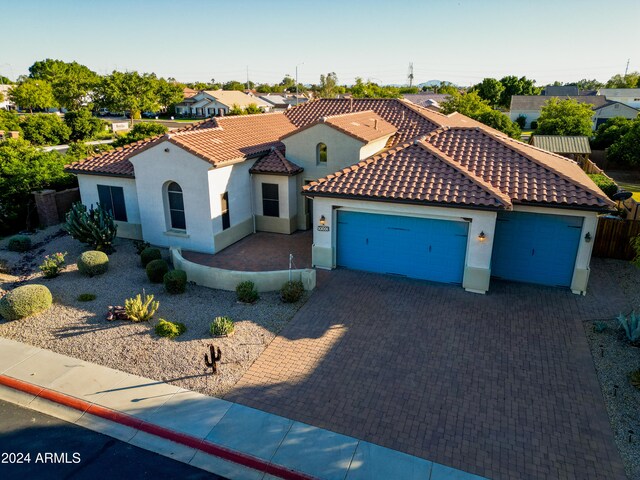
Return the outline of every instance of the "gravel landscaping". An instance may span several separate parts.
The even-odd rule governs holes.
[[[54,303],[51,309],[33,317],[11,322],[0,320],[0,336],[5,337],[141,376],[170,383],[206,394],[221,397],[235,384],[281,329],[295,314],[307,297],[295,304],[281,303],[278,292],[266,293],[253,305],[237,303],[235,292],[214,290],[189,284],[184,294],[172,295],[165,292],[163,285],[149,282],[131,241],[117,239],[107,273],[91,278],[80,275],[74,261],[87,248],[67,235],[59,233],[60,227],[53,227],[31,236],[36,247],[24,255],[6,250],[7,239],[0,242],[0,261],[6,261],[14,275],[0,274],[0,288],[7,291],[23,283],[42,283],[52,291]],[[152,321],[148,323],[132,323],[128,321],[105,321],[107,307],[113,305],[124,305],[124,300],[141,293],[143,289],[161,303]],[[56,252],[67,252],[67,266],[58,278],[44,279],[38,268],[45,255]],[[174,340],[158,337],[154,331],[154,326],[161,318],[186,324],[187,332]],[[235,322],[235,333],[230,338],[212,339],[209,333],[210,324],[216,316],[230,316]],[[218,375],[212,375],[203,362],[210,343],[220,346],[222,357]],[[87,302],[77,301],[81,293],[95,294],[97,299]]]
[[[618,449],[623,460],[628,477],[632,479],[640,479],[640,390],[632,386],[628,379],[629,372],[640,369],[640,348],[630,345],[616,319],[604,319],[600,321],[583,323],[589,344]],[[640,270],[629,263],[617,260],[605,260],[618,274],[619,285],[635,307],[637,312],[640,312]],[[630,312],[620,312],[626,315]]]

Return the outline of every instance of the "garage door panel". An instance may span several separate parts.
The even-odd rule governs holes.
[[[431,219],[341,211],[338,215],[338,239],[337,264],[344,267],[381,273],[389,273],[429,280],[452,283],[462,283],[467,239],[467,223]]]
[[[519,212],[502,212],[498,214],[492,258],[492,275],[503,279],[558,286],[570,286],[573,274],[581,233],[583,217],[538,214]]]

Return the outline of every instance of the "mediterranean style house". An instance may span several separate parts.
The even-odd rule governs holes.
[[[78,162],[66,167],[78,176],[82,200],[86,205],[99,203],[112,210],[122,237],[144,239],[151,244],[213,254],[258,230],[286,234],[301,230],[313,229],[312,259],[315,267],[328,269],[342,267],[456,284],[472,292],[487,293],[492,277],[571,288],[574,293],[586,293],[593,239],[599,214],[615,206],[574,161],[516,140],[460,114],[444,115],[399,99],[317,99],[279,113],[217,118]]]
[[[185,91],[185,97],[182,102],[176,104],[175,109],[177,115],[196,117],[203,117],[224,116],[235,106],[245,110],[251,103],[264,112],[268,112],[274,107],[271,103],[263,101],[260,97],[253,96],[240,91],[216,90],[204,90],[194,93],[191,91]]]

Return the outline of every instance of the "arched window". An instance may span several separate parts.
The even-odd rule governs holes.
[[[327,148],[326,144],[322,143],[318,143],[316,149],[317,164],[326,164],[327,160]]]
[[[183,193],[181,187],[175,182],[171,182],[167,188],[170,223],[171,229],[186,230],[185,212],[184,210]]]

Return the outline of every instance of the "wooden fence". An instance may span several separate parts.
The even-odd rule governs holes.
[[[624,220],[613,218],[607,218],[601,217],[599,219],[593,247],[593,256],[626,260],[632,260],[635,256],[635,252],[630,244],[631,240],[640,234],[640,220]]]

